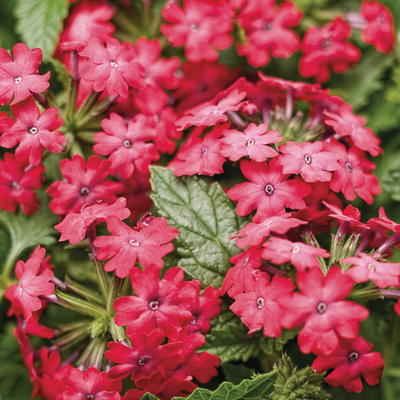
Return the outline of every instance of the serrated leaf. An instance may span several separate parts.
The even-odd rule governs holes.
[[[260,348],[264,353],[269,355],[275,352],[280,352],[283,348],[286,343],[290,340],[297,336],[301,328],[295,328],[297,329],[290,330],[282,329],[282,335],[278,338],[267,337],[260,332],[258,332],[254,336],[259,339],[259,344]]]
[[[256,376],[252,379],[243,380],[240,384],[235,386],[230,382],[223,382],[216,390],[212,392],[206,389],[198,388],[190,395],[187,398],[187,400],[236,400],[240,399],[255,400],[269,399],[268,394],[272,392],[274,388],[274,384],[277,377],[277,372],[269,372],[271,373]],[[171,400],[178,400],[179,398],[175,397]]]
[[[243,364],[226,363],[222,365],[222,370],[225,376],[225,379],[237,385],[238,384],[243,380],[245,379],[249,379],[254,373],[254,369],[250,368],[249,368]]]
[[[148,392],[139,400],[158,400],[158,398],[150,393]]]
[[[244,224],[244,219],[236,215],[233,205],[218,183],[214,183],[209,186],[204,182],[196,177],[188,177],[178,178],[171,171],[163,167],[151,166],[151,183],[153,191],[152,198],[160,214],[168,219],[168,223],[179,230],[179,235],[177,239],[179,246],[177,250],[183,258],[179,261],[179,265],[193,278],[198,279],[204,287],[211,285],[220,288],[227,271],[231,267],[230,258],[240,252],[234,241],[229,240]]]
[[[202,351],[206,351],[212,354],[219,356],[222,364],[231,361],[241,361],[245,362],[252,357],[259,354],[259,344],[257,339],[247,336],[248,329],[242,324],[238,325],[232,324],[228,324],[222,329],[215,329],[211,330],[210,334],[206,335],[206,344],[202,347]]]
[[[62,30],[62,23],[68,14],[68,0],[17,0],[17,5],[15,11],[15,16],[17,20],[16,31],[21,35],[24,42],[31,48],[40,48],[43,52],[43,60],[48,60],[53,54],[58,41],[59,36]]]

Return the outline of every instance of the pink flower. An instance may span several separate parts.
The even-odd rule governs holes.
[[[230,129],[223,131],[224,138],[219,140],[224,144],[220,152],[221,156],[228,157],[232,161],[237,161],[242,157],[247,156],[251,159],[259,162],[264,161],[268,158],[276,157],[279,154],[274,149],[265,145],[282,142],[283,138],[279,136],[279,132],[275,130],[268,131],[268,124],[261,124],[257,127],[254,123],[250,123],[246,129],[242,132]]]
[[[313,361],[312,368],[319,374],[330,369],[335,369],[326,378],[326,383],[334,387],[342,386],[349,392],[361,392],[362,386],[361,376],[364,377],[369,385],[377,385],[383,372],[384,364],[381,354],[377,352],[371,352],[373,345],[365,341],[362,337],[359,336],[353,339],[341,339],[339,347],[330,355],[320,355]]]
[[[283,2],[277,11],[275,1],[267,0],[259,0],[251,2],[240,11],[237,20],[244,30],[249,44],[238,44],[238,54],[247,56],[249,64],[258,67],[265,65],[270,61],[270,56],[282,58],[289,58],[292,54],[300,49],[300,40],[297,34],[287,28],[293,28],[298,25],[302,17],[302,12],[296,9],[293,3],[287,1]]]
[[[285,174],[300,174],[306,182],[327,181],[331,180],[332,175],[329,171],[334,171],[341,168],[337,161],[340,157],[339,154],[332,152],[323,150],[324,147],[322,142],[318,141],[313,143],[308,142],[304,142],[300,144],[290,141],[289,141],[284,145],[279,146],[279,151],[283,153],[283,155],[277,158],[277,162],[283,166],[282,172]]]
[[[60,128],[63,123],[63,119],[57,116],[59,110],[54,107],[44,110],[41,115],[39,108],[32,97],[29,98],[20,103],[11,106],[11,113],[16,117],[17,121],[10,124],[1,137],[0,142],[1,147],[11,148],[18,144],[15,154],[17,161],[24,161],[28,159],[30,163],[37,167],[40,163],[43,152],[43,146],[50,151],[54,153],[60,153],[66,140],[63,134],[55,129]],[[2,121],[3,124],[8,119]]]
[[[367,282],[371,279],[379,288],[384,288],[390,286],[400,286],[400,263],[382,262],[377,262],[374,257],[359,252],[358,257],[350,257],[340,261],[343,262],[341,263],[354,265],[345,271],[345,275],[349,276],[356,282]]]
[[[260,222],[265,218],[276,216],[285,213],[285,207],[293,209],[305,208],[305,204],[302,198],[308,195],[311,191],[311,187],[307,184],[297,177],[293,180],[287,180],[290,174],[282,174],[282,168],[274,158],[267,164],[244,160],[240,165],[243,175],[251,181],[239,184],[228,190],[227,194],[230,199],[238,201],[237,210],[237,214],[243,216],[248,215],[252,210],[258,209],[253,219],[256,222]]]
[[[353,285],[353,280],[342,274],[339,268],[335,267],[330,269],[326,277],[319,268],[313,268],[307,271],[297,273],[297,284],[302,293],[293,293],[278,300],[280,305],[287,310],[282,319],[282,326],[289,329],[304,325],[298,336],[298,343],[301,351],[306,354],[317,351],[325,355],[331,355],[339,345],[338,335],[343,338],[352,339],[357,336],[360,325],[358,321],[366,319],[369,314],[368,310],[360,305],[344,300],[351,292]]]
[[[220,122],[225,122],[229,119],[226,114],[229,111],[237,111],[246,102],[241,102],[246,96],[246,92],[241,91],[238,89],[233,89],[228,91],[225,97],[217,97],[213,101],[205,102],[188,110],[185,111],[184,116],[175,122],[179,130],[183,130],[190,126],[213,126]]]
[[[42,51],[38,48],[31,50],[23,43],[18,43],[13,48],[14,61],[13,62],[10,55],[5,49],[0,49],[0,107],[8,104],[14,95],[14,99],[10,105],[14,105],[30,96],[33,93],[40,93],[46,90],[49,86],[48,81],[50,77],[50,71],[42,76],[37,73],[42,60]]]
[[[372,44],[379,51],[385,53],[390,53],[393,49],[396,43],[395,32],[395,28],[392,14],[389,8],[378,2],[363,0],[361,8],[361,15],[367,22],[361,33],[361,38],[365,43]]]
[[[367,225],[359,221],[361,217],[361,212],[356,208],[349,204],[343,212],[339,207],[323,201],[323,203],[327,208],[333,212],[333,214],[329,214],[329,216],[341,221],[349,222],[349,226],[352,228],[357,228],[370,229]]]
[[[60,162],[60,166],[61,172],[66,181],[57,181],[51,184],[47,191],[51,197],[53,197],[49,205],[50,209],[56,214],[63,215],[72,212],[80,212],[83,206],[88,204],[92,204],[98,201],[105,201],[110,204],[118,200],[116,195],[122,191],[123,187],[121,183],[106,180],[111,164],[108,160],[101,160],[99,156],[91,156],[88,160],[86,169],[84,159],[79,155],[75,155],[71,160],[65,159]]]
[[[360,58],[361,54],[360,50],[350,43],[347,40],[351,33],[351,28],[341,18],[337,18],[320,28],[314,27],[310,27],[303,38],[302,49],[304,56],[300,59],[299,70],[300,74],[304,77],[314,77],[316,81],[322,83],[328,80],[330,76],[330,69],[338,73],[343,73],[347,71],[349,67],[357,63]]]
[[[162,89],[169,90],[177,88],[180,84],[180,81],[176,75],[176,72],[180,66],[181,63],[179,58],[175,57],[170,59],[160,58],[161,52],[161,45],[158,39],[154,39],[150,40],[146,38],[141,37],[136,42],[135,46],[137,54],[136,60],[146,71],[145,80],[147,84],[157,89]]]
[[[264,249],[262,253],[262,258],[270,261],[275,264],[280,265],[289,262],[299,271],[303,271],[308,268],[320,268],[320,265],[316,257],[328,258],[330,255],[327,251],[321,248],[310,246],[300,242],[294,242],[276,237],[271,237],[270,240],[263,245]]]
[[[400,231],[400,225],[393,221],[389,219],[386,215],[383,207],[380,207],[379,212],[379,218],[373,218],[368,221],[368,225],[372,227],[382,227],[386,229],[386,232],[390,230],[395,233]]]
[[[137,296],[124,296],[115,300],[114,305],[114,309],[118,312],[115,318],[115,323],[120,326],[128,325],[127,331],[130,336],[142,331],[148,332],[156,328],[162,329],[167,337],[176,340],[184,326],[193,321],[193,315],[185,307],[187,293],[194,294],[194,287],[179,288],[172,282],[168,278],[171,273],[165,279],[160,280],[160,269],[153,266],[149,266],[143,271],[136,267],[132,268],[130,275],[132,286]]]
[[[262,262],[260,246],[251,246],[243,252],[235,256],[230,259],[231,263],[236,264],[231,268],[229,269],[224,279],[223,285],[220,290],[221,295],[223,295],[227,292],[230,297],[234,298],[238,294],[245,292],[249,292],[254,290],[254,284],[253,271],[260,266]]]
[[[38,246],[37,250],[32,255],[25,264],[23,261],[18,261],[15,271],[19,284],[14,284],[9,287],[5,293],[5,297],[12,303],[11,305],[12,309],[17,316],[23,314],[25,320],[29,320],[33,312],[40,310],[43,306],[39,296],[46,296],[51,295],[54,291],[54,284],[50,283],[55,274],[48,269],[46,269],[40,274],[40,267],[45,254],[45,249]]]
[[[331,151],[340,154],[340,158],[338,161],[342,168],[334,172],[330,184],[330,188],[335,192],[341,191],[347,200],[353,201],[356,197],[355,193],[369,204],[372,204],[373,200],[373,196],[379,194],[381,191],[376,177],[369,173],[375,168],[375,164],[371,163],[365,156],[364,152],[355,147],[352,147],[347,151],[345,146],[334,139],[331,139],[330,143],[331,147]]]
[[[222,50],[228,48],[232,43],[232,39],[228,32],[233,28],[232,19],[232,13],[227,4],[221,0],[214,1],[213,3],[197,0],[184,0],[183,9],[174,3],[169,3],[168,6],[163,8],[162,13],[163,18],[172,25],[165,24],[160,27],[161,32],[167,37],[172,46],[177,47],[185,45],[185,54],[187,59],[192,62],[198,62],[204,59],[210,61],[215,61],[218,57],[218,53],[215,49]]]
[[[202,132],[201,128],[193,130],[184,144],[178,152],[175,158],[168,164],[167,168],[172,168],[175,175],[178,176],[187,175],[191,176],[195,174],[204,175],[210,175],[219,174],[223,172],[222,166],[226,160],[224,157],[219,154],[222,146],[221,142],[217,140],[221,135],[230,123],[225,124],[217,125],[213,130],[205,135],[203,139],[199,137]]]
[[[108,229],[114,236],[103,236],[94,240],[94,245],[100,248],[97,254],[99,260],[112,259],[105,264],[105,270],[109,272],[115,270],[116,275],[121,278],[126,278],[138,259],[141,265],[146,268],[152,265],[161,268],[164,264],[162,258],[173,250],[173,244],[169,243],[180,233],[177,229],[167,226],[167,220],[163,218],[157,218],[151,221],[148,227],[139,232],[131,228],[116,217],[110,216],[106,221]]]
[[[136,333],[134,336],[127,334],[131,340],[131,346],[127,346],[123,344],[115,342],[109,342],[108,347],[110,350],[105,353],[105,357],[114,363],[119,364],[113,367],[107,374],[107,378],[112,380],[119,379],[123,379],[131,375],[131,379],[136,382],[142,379],[150,379],[155,373],[159,372],[164,375],[166,369],[173,369],[183,362],[184,358],[179,355],[183,347],[183,343],[170,343],[160,346],[166,337],[161,329],[156,329],[148,334]]]
[[[78,49],[79,55],[87,59],[92,66],[83,73],[83,79],[89,82],[93,82],[93,89],[98,92],[105,91],[112,96],[120,96],[124,98],[128,98],[128,91],[130,87],[141,90],[147,86],[144,80],[145,74],[144,68],[139,63],[135,61],[136,53],[132,45],[128,43],[121,45],[117,39],[111,38],[106,40],[107,44],[106,49],[99,37],[92,37],[88,42],[86,46]]]
[[[271,232],[277,233],[282,235],[286,233],[291,229],[299,226],[300,225],[307,225],[307,221],[302,221],[298,219],[292,218],[290,213],[289,213],[264,219],[261,223],[250,223],[240,230],[239,230],[238,234],[229,239],[240,237],[236,242],[237,246],[242,249],[246,248],[248,245],[255,246],[262,244]]]
[[[341,136],[350,136],[355,146],[362,150],[367,151],[373,156],[378,156],[379,154],[383,154],[383,150],[379,146],[381,140],[375,136],[371,128],[363,128],[366,122],[364,117],[354,115],[350,104],[345,103],[340,108],[339,112],[335,113],[324,111],[325,115],[331,119],[325,119],[325,124],[332,126],[336,133]]]
[[[101,125],[105,132],[98,132],[93,136],[97,144],[92,148],[96,153],[102,155],[109,155],[109,161],[111,162],[110,173],[114,175],[119,172],[123,178],[127,179],[132,176],[136,167],[141,172],[148,172],[148,167],[152,160],[158,160],[159,156],[156,147],[153,143],[148,143],[154,136],[154,130],[147,126],[146,122],[146,118],[143,114],[139,114],[132,120],[127,125],[122,117],[115,113],[111,113],[110,118],[101,120]]]
[[[236,295],[235,302],[229,307],[235,314],[241,316],[241,320],[249,329],[248,335],[252,336],[254,332],[259,331],[264,325],[264,335],[270,337],[280,337],[282,328],[281,319],[285,311],[277,301],[280,297],[289,295],[295,288],[293,282],[289,279],[275,276],[271,283],[268,274],[264,274],[255,281],[254,291]]]
[[[83,240],[86,235],[86,232],[89,226],[97,220],[97,223],[104,222],[108,217],[113,216],[118,218],[121,220],[128,218],[131,212],[126,207],[126,200],[123,198],[118,198],[116,202],[110,206],[105,202],[101,202],[97,204],[84,206],[80,213],[76,213],[72,212],[68,213],[62,222],[54,226],[55,229],[62,234],[59,240],[60,241],[70,240],[68,241],[73,244],[78,243]]]
[[[34,190],[40,189],[44,181],[44,175],[45,167],[41,165],[31,168],[27,170],[29,161],[19,162],[15,159],[15,155],[10,153],[5,153],[4,157],[4,161],[0,161],[0,209],[15,212],[20,204],[22,210],[26,215],[30,215],[37,211],[40,205],[35,194]]]
[[[85,373],[77,368],[73,368],[69,371],[67,376],[63,378],[63,382],[68,386],[61,394],[57,396],[57,400],[84,400],[88,399],[109,400],[120,400],[121,398],[119,393],[122,389],[122,381],[120,380],[113,381],[107,378],[107,373],[103,371],[101,373],[94,367],[90,366]]]

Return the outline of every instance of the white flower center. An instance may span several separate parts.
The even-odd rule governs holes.
[[[265,302],[263,298],[261,297],[260,296],[257,300],[257,307],[260,309],[264,306]]]
[[[118,64],[116,61],[111,61],[110,64],[113,68],[118,68],[119,65]]]
[[[22,80],[22,78],[21,77],[18,77],[14,78],[14,80],[15,84],[19,84]]]
[[[376,270],[376,266],[374,264],[370,263],[368,264],[368,268],[371,272],[375,272]]]
[[[20,187],[19,183],[18,183],[14,181],[13,181],[11,185],[13,189],[18,190],[20,189]]]
[[[300,251],[300,246],[296,245],[295,245],[292,250],[292,253],[296,253]]]
[[[138,243],[140,242],[134,239],[131,239],[129,242],[130,245],[136,247],[138,247],[140,243]]]
[[[304,159],[307,165],[311,164],[312,160],[312,157],[310,155],[306,155],[305,154]]]
[[[196,33],[197,32],[199,31],[199,27],[200,28],[198,23],[192,23],[190,26],[191,31]]]
[[[90,193],[90,189],[87,187],[82,187],[80,191],[80,193],[82,196],[86,196]]]
[[[29,133],[33,134],[34,135],[38,133],[39,129],[36,127],[34,126],[29,129]]]
[[[359,354],[356,352],[354,351],[350,353],[348,357],[349,357],[350,362],[354,362],[359,358]]]
[[[317,306],[317,310],[319,314],[324,314],[327,309],[327,304],[323,302],[320,302]]]
[[[265,191],[269,196],[273,194],[274,190],[274,188],[271,184],[267,184],[265,187]]]
[[[149,304],[149,308],[153,311],[154,311],[158,310],[159,306],[159,302],[157,301],[151,301]]]
[[[130,148],[131,146],[131,142],[128,140],[124,140],[123,145],[125,148]]]
[[[250,139],[246,142],[246,146],[249,147],[250,147],[255,143],[254,139],[250,138],[252,139]]]

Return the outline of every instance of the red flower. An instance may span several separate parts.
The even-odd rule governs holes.
[[[101,373],[95,368],[91,366],[84,372],[77,368],[72,368],[62,380],[67,386],[67,387],[62,393],[57,396],[57,400],[85,400],[89,399],[108,400],[120,400],[121,398],[119,393],[122,389],[122,381],[119,380],[113,381],[107,378],[107,373],[103,371]]]
[[[366,319],[369,314],[368,310],[360,305],[344,300],[351,292],[353,285],[353,280],[342,274],[339,268],[335,267],[330,269],[326,277],[319,268],[313,268],[307,271],[297,273],[297,284],[302,293],[293,293],[288,296],[279,298],[279,304],[287,310],[282,319],[282,326],[289,329],[304,325],[298,336],[298,343],[301,351],[306,354],[317,351],[325,355],[332,354],[339,345],[338,335],[343,338],[352,339],[357,336],[360,325],[358,321]]]
[[[338,73],[343,73],[347,71],[349,67],[353,65],[360,59],[361,53],[355,46],[346,41],[351,33],[351,28],[341,18],[337,18],[320,28],[314,27],[309,28],[304,37],[302,47],[302,51],[304,55],[300,60],[299,69],[300,75],[307,77],[315,77],[316,81],[321,83],[327,81],[330,76],[330,69]]]
[[[44,308],[42,308],[38,311],[34,311],[29,319],[25,320],[22,315],[17,317],[18,327],[27,335],[31,335],[47,339],[52,339],[55,334],[54,330],[48,327],[39,324],[39,319]],[[43,302],[42,305],[43,306]]]
[[[327,356],[320,355],[313,361],[312,368],[319,374],[330,369],[335,369],[326,378],[326,383],[334,387],[342,386],[349,392],[361,392],[362,388],[361,376],[364,377],[369,385],[374,385],[378,384],[382,375],[384,364],[381,354],[377,352],[371,352],[373,345],[364,340],[362,337],[359,336],[351,340],[341,339],[339,347],[331,354]]]
[[[230,123],[217,125],[212,131],[205,135],[203,139],[199,137],[202,132],[202,129],[195,129],[188,138],[185,143],[180,149],[175,158],[168,164],[167,168],[173,168],[176,176],[188,175],[191,176],[195,174],[204,175],[210,175],[219,174],[223,172],[222,166],[226,160],[219,153],[222,146],[221,142],[217,140]]]
[[[205,101],[210,100],[234,81],[235,77],[239,74],[237,70],[230,72],[225,65],[220,65],[216,62],[201,61],[197,63],[186,62],[182,67],[183,77],[180,85],[175,93],[173,94],[174,98],[178,100],[178,104],[175,110],[179,113],[187,109]]]
[[[349,222],[349,226],[352,228],[359,228],[370,229],[367,225],[361,222],[360,223],[361,214],[359,210],[351,205],[348,205],[343,212],[339,207],[326,203],[328,202],[323,201],[323,203],[327,208],[333,212],[333,214],[329,214],[329,216],[334,218],[340,221],[344,221]]]
[[[390,230],[396,233],[400,231],[400,225],[393,221],[389,219],[386,215],[383,207],[380,207],[379,212],[379,218],[373,218],[368,221],[368,225],[372,227],[383,227],[387,229],[386,232]]]
[[[238,161],[241,157],[248,156],[252,160],[260,162],[264,161],[268,158],[276,157],[279,154],[274,149],[266,145],[274,143],[280,143],[283,139],[277,130],[268,131],[268,124],[261,124],[257,127],[254,123],[250,123],[246,129],[242,132],[230,129],[223,131],[224,138],[220,140],[224,145],[220,151],[220,154],[225,157],[229,157],[230,161]]]
[[[145,80],[147,84],[155,88],[169,90],[177,88],[180,84],[180,81],[176,75],[176,72],[180,66],[181,63],[179,58],[175,57],[170,59],[164,59],[166,58],[159,59],[161,52],[161,45],[158,39],[154,39],[150,40],[146,38],[140,37],[136,42],[135,48],[137,53],[136,61],[144,68],[146,73]]]
[[[93,89],[98,92],[105,91],[112,96],[120,96],[124,98],[128,98],[128,93],[129,87],[141,90],[147,86],[144,80],[145,74],[144,68],[139,63],[135,61],[136,53],[132,45],[128,43],[121,45],[117,39],[111,38],[106,40],[107,44],[106,49],[99,37],[92,37],[88,42],[86,46],[79,49],[79,55],[86,58],[92,66],[83,73],[83,79],[89,82],[93,82]]]
[[[235,302],[229,307],[235,314],[241,316],[241,320],[249,329],[248,335],[252,336],[254,332],[259,331],[264,325],[264,335],[270,337],[280,337],[282,328],[281,319],[285,311],[277,301],[280,297],[289,295],[295,288],[293,282],[289,279],[275,276],[271,283],[268,274],[264,274],[255,281],[254,291],[236,295]]]
[[[306,182],[327,181],[331,180],[332,175],[329,171],[334,171],[341,168],[337,161],[340,157],[339,154],[332,152],[323,150],[324,147],[322,142],[318,141],[313,143],[308,142],[304,142],[300,144],[290,141],[283,145],[279,146],[279,151],[283,153],[283,155],[277,158],[277,162],[283,166],[282,172],[285,174],[300,174]]]
[[[71,160],[65,159],[60,162],[60,167],[62,175],[68,181],[57,181],[51,184],[47,191],[51,197],[53,197],[49,205],[50,209],[56,214],[63,215],[72,212],[80,212],[83,206],[88,204],[92,204],[99,201],[105,201],[110,204],[118,200],[116,195],[122,191],[123,187],[121,183],[106,180],[111,164],[108,160],[101,160],[99,156],[91,156],[87,162],[87,170],[85,167],[85,160],[79,155],[75,155]]]
[[[72,212],[68,213],[62,222],[54,226],[55,229],[62,234],[58,241],[61,241],[69,240],[70,243],[74,244],[79,242],[84,239],[88,227],[97,220],[98,223],[106,221],[107,217],[113,216],[118,218],[121,220],[128,218],[131,212],[126,207],[126,200],[123,198],[118,198],[116,202],[110,206],[105,202],[103,202],[96,204],[84,206],[80,213],[76,213]]]
[[[155,373],[159,372],[164,375],[166,369],[174,369],[184,361],[184,358],[179,355],[183,347],[183,343],[169,343],[162,346],[161,345],[165,338],[163,331],[160,329],[155,329],[147,335],[136,332],[134,336],[127,334],[131,340],[131,346],[127,346],[123,344],[115,342],[109,342],[108,347],[110,350],[105,353],[105,357],[114,363],[121,364],[113,367],[107,374],[107,378],[112,380],[119,379],[123,379],[131,375],[131,379],[136,382],[142,379],[150,379]]]
[[[5,49],[0,49],[0,107],[8,104],[14,95],[14,99],[10,105],[14,105],[30,96],[32,92],[35,93],[40,93],[46,90],[49,86],[48,81],[50,77],[50,71],[42,76],[37,73],[42,60],[42,51],[38,48],[31,50],[23,43],[18,43],[13,48],[14,61],[13,62],[10,55]]]
[[[7,118],[2,120],[1,123],[12,121],[1,137],[0,142],[1,147],[11,148],[18,144],[15,154],[17,161],[24,161],[29,159],[29,162],[35,166],[40,164],[43,151],[43,146],[50,151],[54,153],[59,153],[63,150],[62,145],[66,140],[63,134],[55,129],[62,127],[63,119],[57,116],[59,110],[54,107],[44,110],[41,115],[39,108],[32,97],[30,97],[22,102],[11,106],[11,113],[16,117],[17,121]]]
[[[299,226],[300,225],[307,225],[307,221],[302,221],[298,219],[292,218],[290,213],[289,213],[264,219],[262,223],[250,223],[240,230],[238,234],[230,238],[231,239],[239,237],[244,237],[239,239],[235,242],[237,246],[242,249],[246,248],[248,245],[255,246],[262,244],[271,232],[277,233],[282,235],[286,233],[291,229]]]
[[[238,44],[238,54],[247,56],[249,64],[258,67],[265,65],[270,61],[270,56],[282,58],[289,58],[292,54],[300,49],[300,39],[296,33],[288,29],[297,26],[302,17],[302,12],[296,9],[293,3],[287,1],[283,2],[277,11],[275,7],[275,1],[267,0],[260,0],[251,2],[241,10],[237,18],[238,21],[242,26],[246,34],[247,40],[250,44]]]
[[[254,209],[258,209],[253,219],[256,222],[260,222],[265,218],[276,216],[285,213],[285,207],[296,209],[306,207],[302,198],[308,195],[311,191],[311,187],[307,184],[297,177],[293,180],[287,180],[290,174],[282,174],[282,168],[275,159],[272,159],[269,164],[243,160],[240,165],[243,175],[251,181],[239,184],[228,190],[227,194],[230,199],[238,201],[237,210],[237,214],[243,216],[247,215]]]
[[[325,120],[325,124],[333,127],[333,128],[337,134],[343,137],[350,136],[355,146],[362,150],[367,151],[374,157],[383,154],[383,150],[379,147],[381,140],[375,136],[371,128],[363,128],[366,122],[364,117],[354,115],[350,104],[344,103],[340,108],[339,112],[335,113],[324,111],[324,114],[330,118]]]
[[[264,249],[262,253],[262,258],[270,261],[275,264],[280,265],[289,262],[299,271],[303,271],[307,268],[320,268],[320,265],[316,257],[328,258],[330,255],[326,250],[307,245],[300,242],[294,242],[276,237],[271,237],[269,241],[264,244]]]
[[[182,132],[178,131],[175,125],[175,123],[178,117],[172,107],[166,107],[168,103],[168,97],[166,93],[151,86],[147,86],[139,95],[135,97],[135,104],[147,118],[147,127],[154,129],[155,133],[153,139],[159,151],[163,153],[167,153],[171,154],[175,152],[176,148],[176,144],[174,140],[178,140],[182,138]]]
[[[345,264],[352,264],[353,266],[346,270],[345,275],[349,276],[356,282],[367,282],[371,279],[379,288],[384,288],[390,286],[400,286],[400,263],[382,262],[377,262],[374,257],[359,252],[358,257],[350,257],[340,261]]]
[[[355,193],[369,204],[372,204],[373,200],[373,196],[379,194],[381,191],[376,177],[369,173],[375,168],[375,164],[371,163],[365,156],[364,152],[355,147],[351,147],[347,152],[345,146],[334,139],[331,139],[331,151],[342,155],[338,161],[342,168],[334,172],[330,184],[330,188],[335,192],[341,191],[347,200],[352,201],[357,197]]]
[[[184,116],[175,122],[179,130],[183,130],[190,126],[213,126],[220,122],[224,122],[228,120],[226,113],[229,111],[237,111],[246,102],[241,102],[246,96],[246,92],[241,91],[238,89],[234,89],[227,91],[226,96],[222,97],[218,96],[212,101],[202,103],[184,112]]]
[[[32,312],[40,310],[43,306],[41,300],[37,297],[51,295],[54,291],[54,284],[50,283],[55,274],[48,269],[46,269],[39,275],[41,263],[42,263],[45,253],[45,249],[40,249],[39,245],[37,249],[32,255],[25,264],[23,261],[18,261],[15,270],[16,276],[19,281],[19,285],[15,284],[10,286],[5,293],[5,297],[12,303],[11,308],[17,316],[23,314],[26,321],[32,316]]]
[[[388,7],[385,6],[378,2],[363,0],[361,8],[361,15],[367,22],[361,33],[361,38],[365,43],[372,44],[379,51],[385,53],[390,53],[393,49],[396,43],[394,22],[393,20],[393,16]]]
[[[161,268],[164,264],[162,258],[173,250],[173,244],[169,243],[180,233],[177,229],[167,226],[167,220],[163,218],[157,218],[151,221],[148,227],[139,232],[131,228],[116,217],[110,216],[106,221],[108,229],[114,236],[103,236],[94,240],[94,245],[100,248],[97,254],[98,260],[112,259],[105,264],[105,270],[109,272],[115,270],[116,275],[121,278],[127,277],[130,271],[135,264],[137,259],[143,267],[148,267],[151,265]]]
[[[4,162],[0,160],[0,208],[7,211],[16,212],[18,205],[21,205],[22,211],[27,215],[33,214],[40,207],[34,190],[40,189],[44,180],[44,175],[45,167],[41,165],[28,169],[29,161],[20,162],[16,161],[14,154],[9,153],[5,153],[4,158]]]
[[[97,144],[92,148],[96,153],[102,155],[110,155],[109,159],[111,163],[110,174],[116,174],[118,171],[122,177],[126,179],[132,176],[136,167],[143,173],[148,172],[148,167],[152,160],[159,160],[159,155],[155,146],[153,143],[146,143],[154,137],[154,130],[146,125],[146,118],[143,114],[139,114],[126,125],[124,119],[117,114],[111,113],[110,118],[101,120],[101,125],[105,132],[98,132],[93,136]]]
[[[183,9],[174,3],[169,3],[162,11],[162,17],[173,25],[164,24],[160,28],[161,31],[167,38],[173,47],[179,47],[185,44],[185,54],[187,59],[192,62],[198,62],[204,59],[210,61],[215,61],[218,57],[218,53],[215,49],[222,50],[227,48],[232,44],[232,39],[228,32],[232,29],[233,25],[231,19],[232,13],[227,4],[221,0],[213,1],[212,3],[198,0],[184,0]]]
[[[240,293],[254,291],[254,284],[253,271],[261,265],[262,261],[261,255],[262,249],[258,246],[251,246],[246,250],[230,259],[231,263],[236,264],[231,268],[229,269],[224,279],[223,285],[220,290],[221,295],[223,295],[227,292],[230,297],[235,298],[236,295]]]
[[[136,333],[143,331],[148,332],[157,327],[162,329],[167,337],[176,340],[182,328],[193,320],[193,316],[185,307],[185,298],[187,290],[194,292],[192,288],[180,290],[174,283],[166,279],[159,280],[160,274],[160,269],[151,265],[143,271],[136,267],[131,270],[130,275],[133,288],[137,296],[124,296],[115,300],[114,305],[114,309],[118,312],[115,318],[115,323],[120,326],[128,325],[127,331],[129,335],[136,335]]]

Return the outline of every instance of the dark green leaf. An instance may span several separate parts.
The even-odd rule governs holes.
[[[69,90],[71,85],[71,80],[72,80],[71,76],[66,69],[65,64],[60,62],[59,60],[52,58],[49,60],[53,67],[56,72],[58,81],[61,83],[64,89]]]
[[[17,19],[17,24],[16,28],[17,32],[21,34],[23,41],[31,48],[40,48],[43,52],[43,59],[48,60],[53,54],[58,41],[59,36],[62,30],[62,24],[64,19],[68,14],[68,0],[17,0],[17,6],[15,10],[15,16]]]
[[[245,379],[249,379],[254,373],[254,369],[246,367],[245,365],[241,364],[226,363],[222,365],[222,369],[226,380],[236,385],[240,383],[241,381]]]
[[[147,393],[142,397],[141,398],[140,400],[158,400],[158,398],[150,393],[149,392]]]
[[[234,236],[244,223],[244,219],[236,215],[233,205],[217,182],[209,186],[204,182],[196,177],[189,177],[179,178],[174,175],[171,170],[161,167],[151,166],[151,181],[153,192],[152,197],[161,215],[168,219],[169,224],[179,229],[178,244],[178,251],[182,257],[179,264],[190,276],[200,281],[203,287],[211,285],[220,288],[227,271],[231,267],[230,258],[240,252],[233,241],[229,240],[229,236]]]

